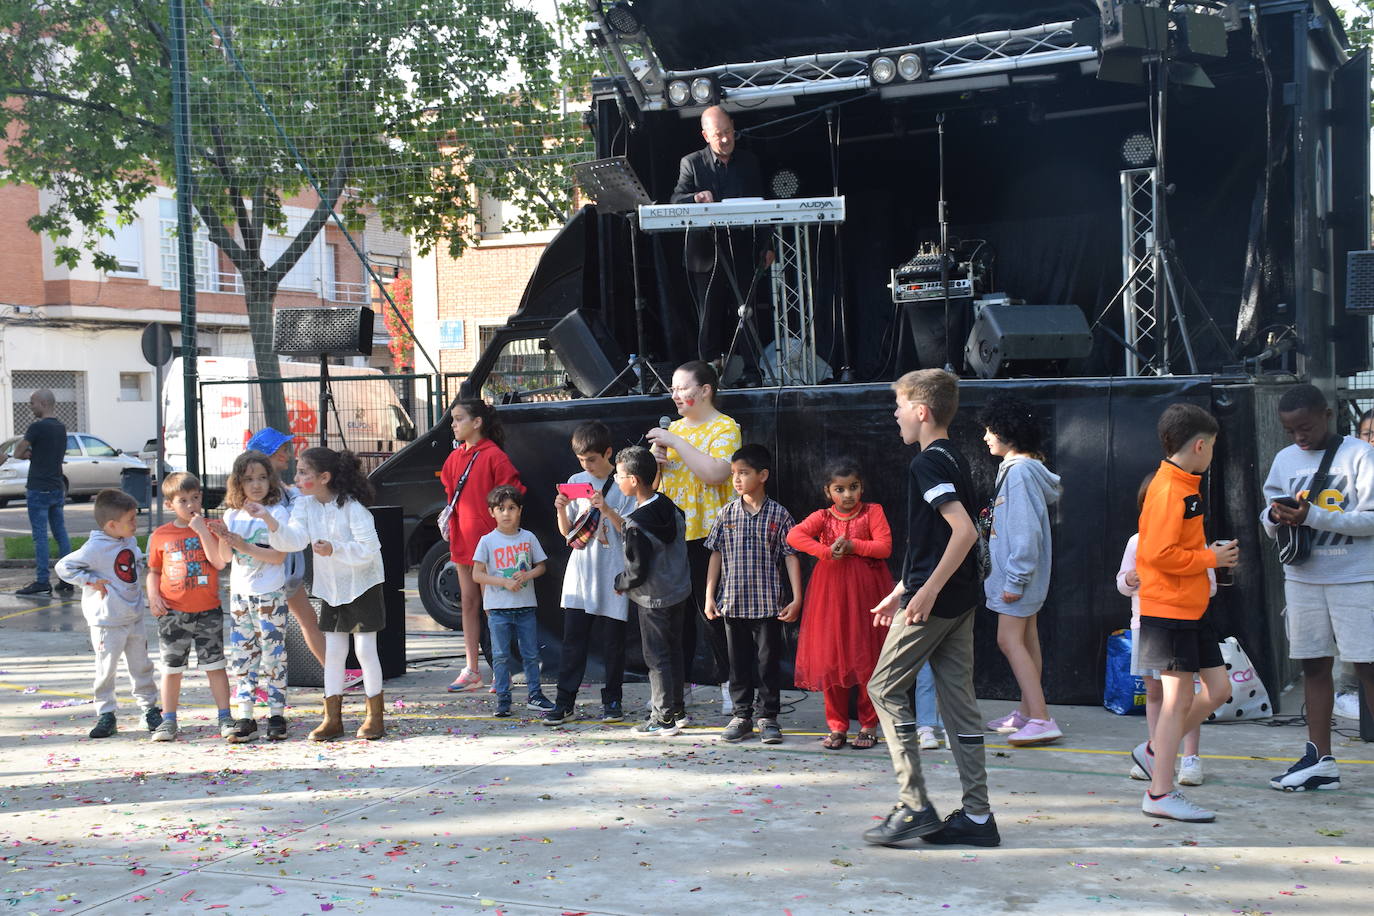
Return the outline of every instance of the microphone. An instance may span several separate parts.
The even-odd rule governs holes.
[[[659,428],[666,430],[669,429],[671,421],[670,417],[666,416],[660,416],[658,424]]]

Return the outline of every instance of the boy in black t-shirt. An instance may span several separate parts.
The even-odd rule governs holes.
[[[910,371],[895,383],[896,418],[904,443],[922,447],[908,469],[907,546],[900,583],[873,611],[879,623],[891,626],[867,689],[883,727],[899,785],[899,802],[883,823],[863,834],[868,843],[890,845],[918,837],[939,845],[999,846],[1000,836],[990,810],[987,791],[982,724],[973,685],[973,621],[983,593],[972,548],[978,539],[971,512],[971,489],[966,463],[948,437],[948,428],[958,408],[957,378],[941,369]],[[963,788],[963,806],[941,821],[927,795],[921,770],[913,688],[922,666],[931,663],[942,711]]]

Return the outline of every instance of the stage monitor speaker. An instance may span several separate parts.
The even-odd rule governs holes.
[[[1022,375],[1047,374],[1056,367],[1051,364],[1066,360],[1086,357],[1091,350],[1092,337],[1082,310],[1073,305],[1025,305],[989,304],[980,307],[965,347],[967,365],[981,378],[992,378],[1013,373]]]
[[[612,384],[627,362],[610,333],[597,314],[585,309],[574,309],[558,322],[548,333],[548,339],[576,388],[586,397],[595,396]],[[607,393],[623,393],[635,379],[629,376],[628,381],[623,377],[617,388]]]
[[[1345,313],[1349,315],[1374,315],[1374,251],[1348,251],[1346,257],[1346,300],[1344,304]]]
[[[370,356],[373,348],[374,311],[363,307],[321,307],[317,308],[278,308],[274,314],[273,350],[278,354],[316,356]]]

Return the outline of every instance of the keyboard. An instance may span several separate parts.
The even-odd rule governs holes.
[[[802,225],[843,222],[845,218],[845,197],[834,197],[777,199],[735,199],[703,204],[693,203],[642,205],[638,208],[640,228],[647,233],[699,228]]]

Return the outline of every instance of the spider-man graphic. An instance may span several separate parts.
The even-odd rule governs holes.
[[[117,553],[113,566],[116,577],[121,581],[127,583],[134,583],[137,578],[136,558],[132,549],[126,548]]]

